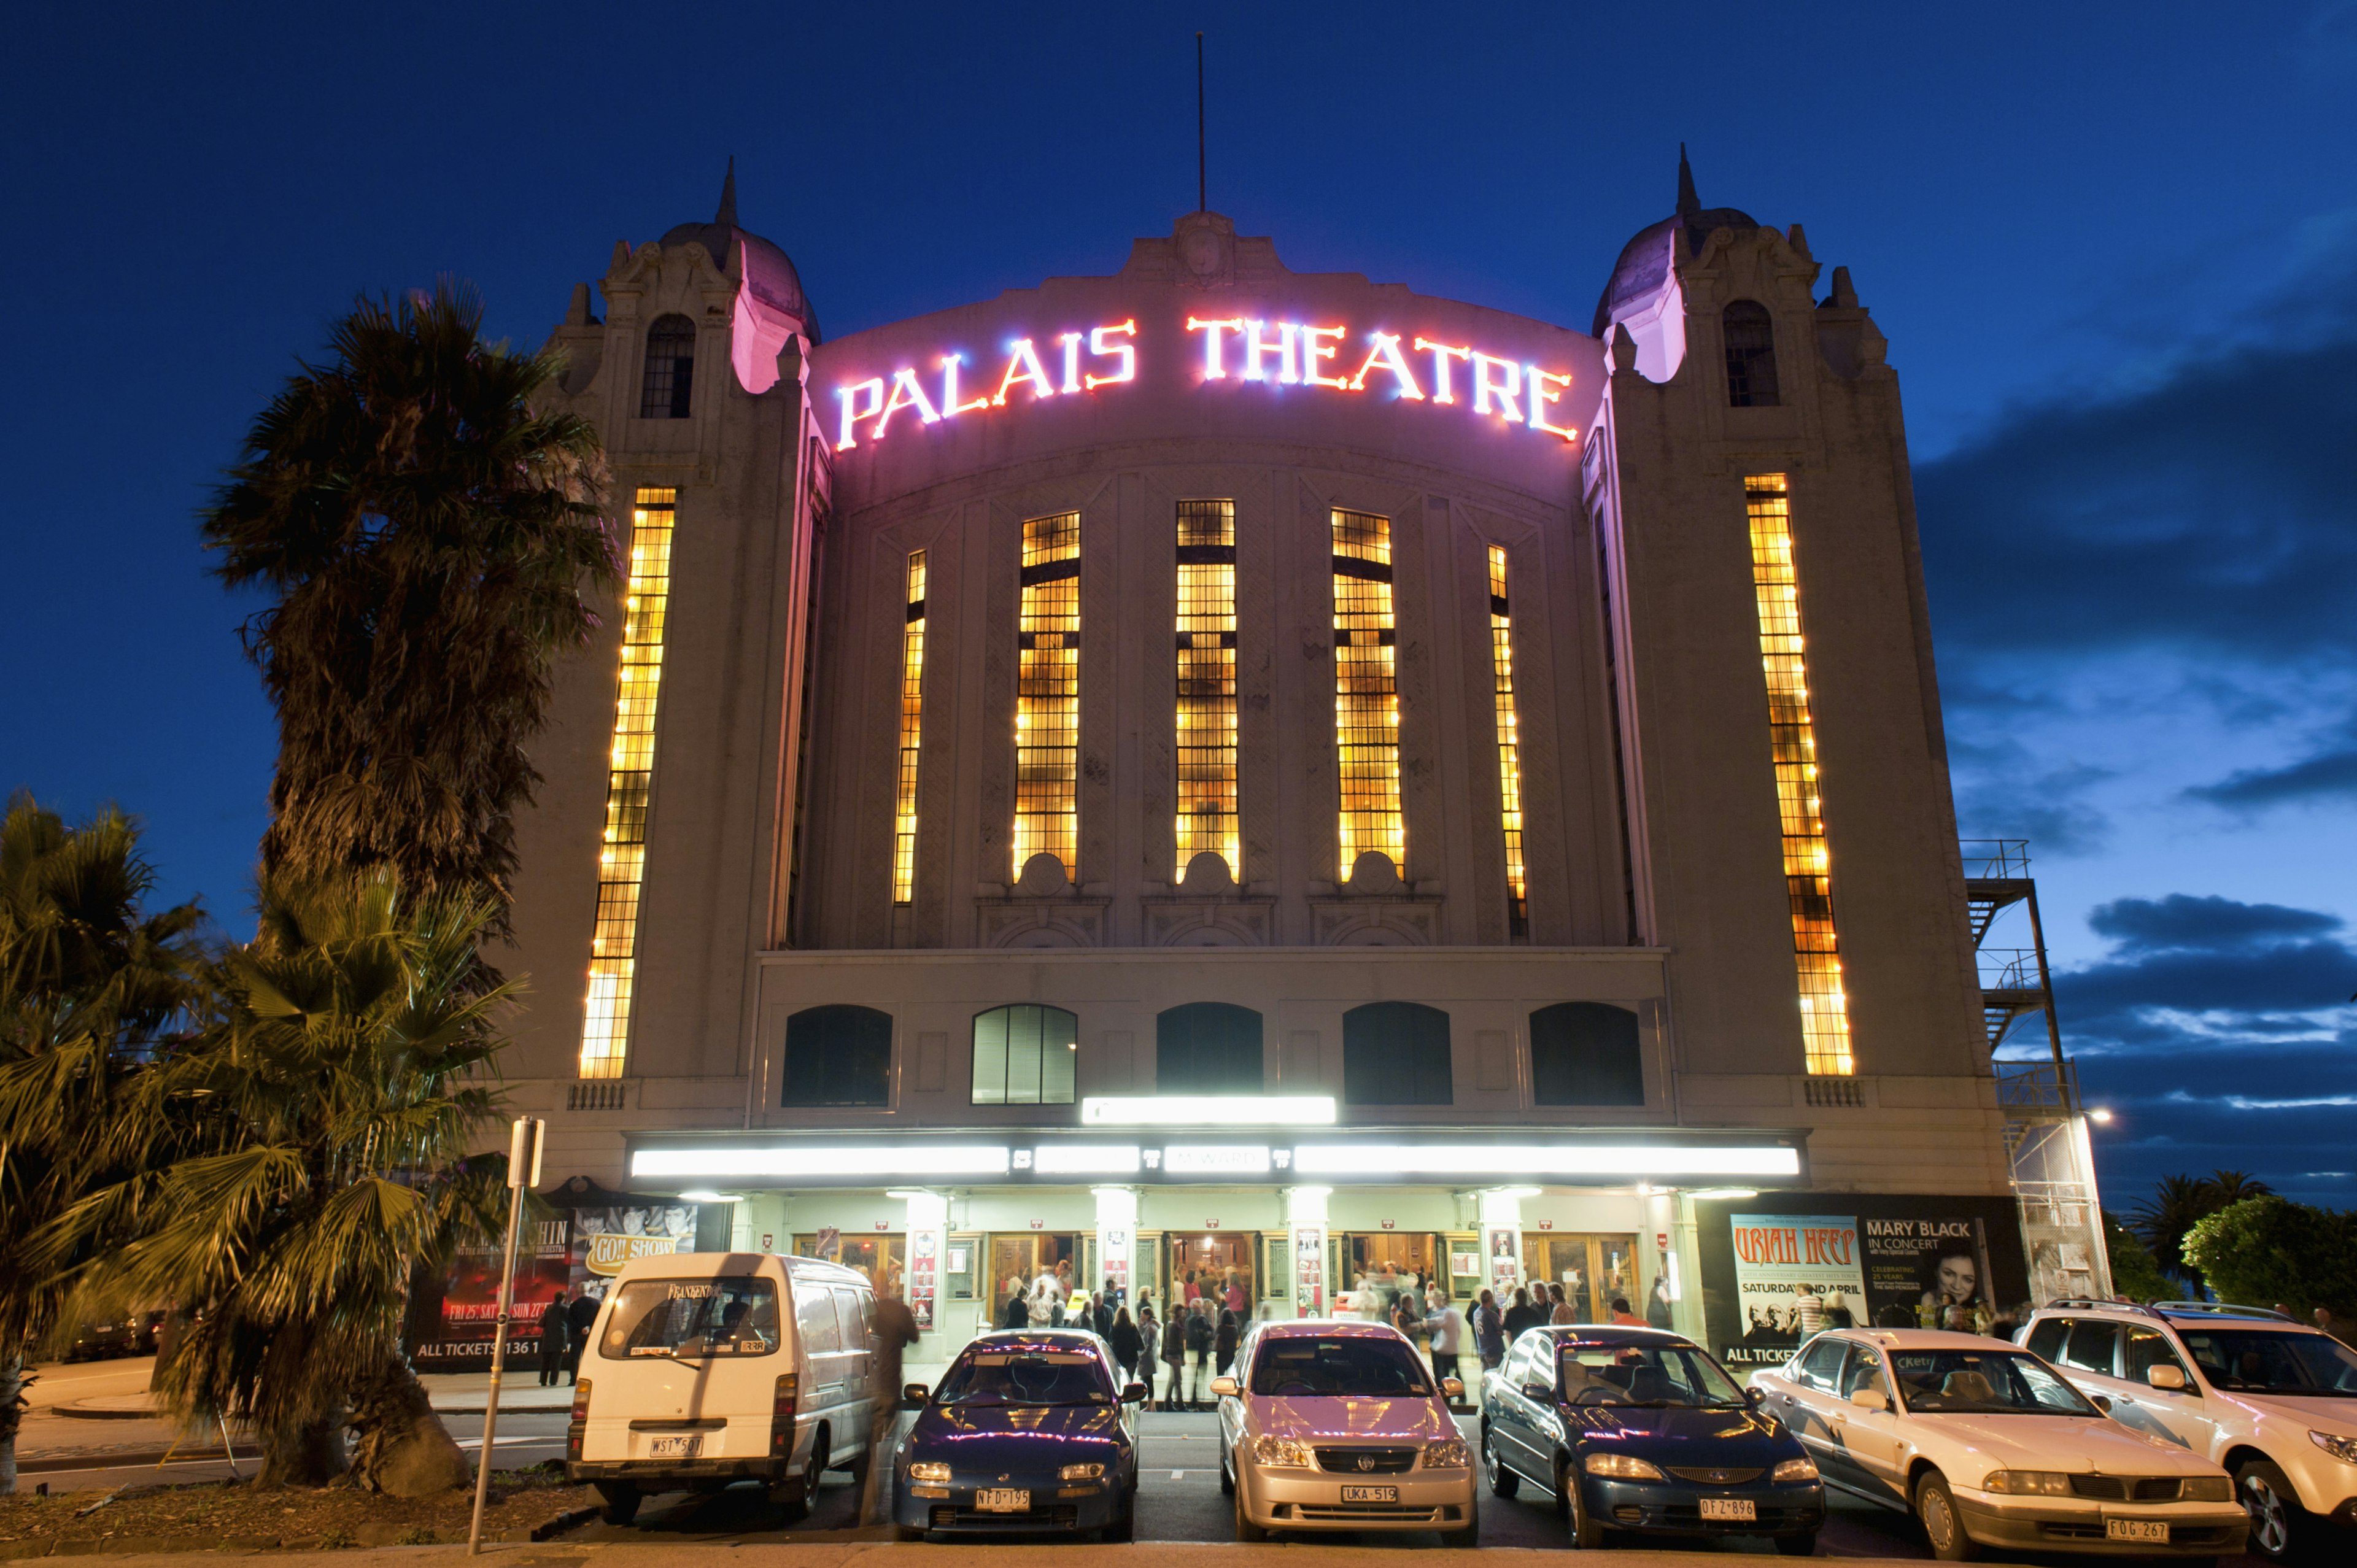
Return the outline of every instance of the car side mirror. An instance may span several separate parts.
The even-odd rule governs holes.
[[[1526,1397],[1534,1401],[1544,1402],[1549,1399],[1553,1391],[1545,1384],[1536,1381],[1530,1381],[1522,1385],[1521,1392]]]
[[[2091,1402],[2100,1411],[2108,1416],[2113,1412],[2114,1402],[2108,1396],[2098,1393],[2091,1396]]]
[[[1148,1398],[1148,1390],[1146,1384],[1138,1382],[1130,1382],[1121,1390],[1120,1402],[1125,1404],[1141,1404]]]
[[[1860,1388],[1850,1393],[1849,1402],[1852,1405],[1861,1409],[1878,1412],[1887,1411],[1889,1407],[1889,1400],[1881,1391],[1870,1388]]]
[[[1464,1383],[1458,1379],[1452,1376],[1442,1378],[1440,1385],[1442,1394],[1447,1401],[1454,1402],[1462,1402],[1465,1391]]]
[[[1746,1402],[1756,1408],[1765,1402],[1765,1391],[1755,1386],[1748,1386],[1743,1391]]]
[[[1235,1397],[1241,1392],[1237,1380],[1232,1376],[1221,1376],[1213,1379],[1211,1385],[1211,1392],[1217,1397]]]
[[[2168,1391],[2183,1391],[2189,1386],[2186,1373],[2177,1366],[2166,1364],[2156,1364],[2147,1368],[2145,1377],[2147,1384],[2152,1388]]]
[[[904,1385],[900,1408],[905,1411],[920,1410],[928,1402],[931,1393],[929,1386],[922,1383],[913,1382]]]

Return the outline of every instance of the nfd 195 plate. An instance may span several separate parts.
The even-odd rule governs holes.
[[[975,1507],[980,1511],[1003,1512],[1023,1512],[1030,1509],[1030,1492],[1027,1489],[1003,1488],[985,1488],[976,1491]]]

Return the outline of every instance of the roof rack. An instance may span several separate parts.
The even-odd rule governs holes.
[[[2270,1318],[2286,1322],[2298,1322],[2291,1315],[2266,1308],[2221,1302],[2177,1301],[2152,1304],[2156,1312],[2190,1312],[2222,1316],[2232,1316]]]
[[[2136,1313],[2157,1317],[2161,1316],[2156,1307],[2132,1302],[2089,1297],[2070,1297],[2053,1300],[2037,1310],[2108,1310]]]

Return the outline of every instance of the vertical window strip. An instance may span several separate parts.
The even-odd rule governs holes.
[[[1493,545],[1489,550],[1490,602],[1494,677],[1494,709],[1499,747],[1502,822],[1511,934],[1520,938],[1527,933],[1526,880],[1523,833],[1523,824],[1519,763],[1519,745],[1511,641],[1511,622],[1506,552]]]
[[[907,598],[901,687],[893,871],[893,902],[904,905],[912,901],[917,830],[917,788],[921,725],[921,682],[925,647],[927,569],[924,551],[910,553],[907,567]]]
[[[1080,513],[1069,512],[1025,521],[1023,535],[1017,726],[1017,798],[1013,836],[1013,871],[1017,877],[1031,856],[1044,852],[1057,856],[1071,880],[1077,883],[1077,737],[1080,639]]]
[[[1812,1074],[1849,1075],[1855,1069],[1830,885],[1829,854],[1823,817],[1785,475],[1748,476],[1745,482],[1763,663],[1794,946],[1807,1070]]]
[[[582,1079],[620,1078],[627,1059],[634,975],[635,942],[651,790],[656,714],[662,671],[676,490],[671,488],[639,488],[635,499],[607,811],[579,1072]]]
[[[1387,855],[1405,877],[1404,822],[1401,807],[1394,610],[1389,519],[1340,509],[1332,511],[1337,737],[1340,780],[1340,877],[1347,881],[1360,854],[1372,850]]]
[[[1237,788],[1235,543],[1233,502],[1222,499],[1179,501],[1177,529],[1177,751],[1176,880],[1182,880],[1193,855],[1209,852],[1224,857],[1232,879],[1242,881]]]

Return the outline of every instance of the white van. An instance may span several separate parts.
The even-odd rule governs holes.
[[[793,1519],[806,1515],[820,1476],[832,1467],[866,1477],[873,1406],[868,1381],[876,1312],[870,1281],[854,1269],[817,1260],[738,1253],[674,1253],[631,1260],[609,1285],[579,1363],[566,1444],[566,1477],[597,1487],[608,1522],[628,1524],[651,1492],[721,1489],[735,1481],[758,1478]]]

